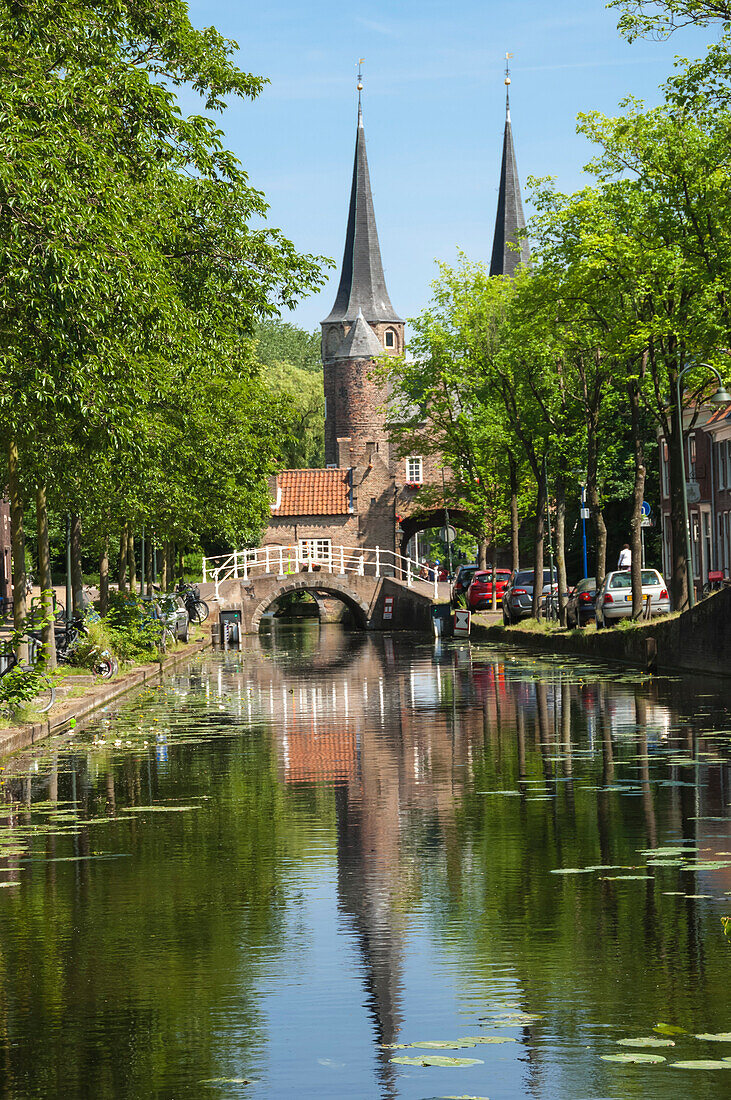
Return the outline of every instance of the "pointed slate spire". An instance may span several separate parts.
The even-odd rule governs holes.
[[[527,240],[518,238],[518,230],[525,230],[525,220],[522,203],[518,173],[514,149],[509,100],[509,88],[510,80],[509,71],[506,66],[506,115],[499,194],[490,271],[490,275],[514,275],[519,264],[528,264],[530,260],[530,252]],[[516,251],[510,244],[520,243],[520,250]]]
[[[390,301],[384,278],[369,175],[361,104],[359,95],[357,132],[349,213],[340,283],[333,309],[323,323],[354,321],[360,309],[368,322],[401,322]]]
[[[363,312],[360,308],[355,321],[351,326],[347,335],[335,353],[333,358],[357,358],[361,359],[379,357],[383,354],[383,348],[377,336],[365,319]]]

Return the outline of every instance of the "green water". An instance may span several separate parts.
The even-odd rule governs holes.
[[[678,1070],[673,1061],[731,1057],[731,1043],[695,1039],[695,1034],[731,1032],[731,941],[725,939],[720,917],[731,913],[730,692],[698,679],[653,679],[617,668],[553,662],[504,649],[358,634],[308,623],[247,641],[242,652],[196,657],[163,684],[103,715],[85,730],[7,761],[0,793],[0,907],[0,1096],[9,1098],[374,1097],[412,1099],[465,1094],[494,1100],[731,1097],[731,1069]],[[651,1036],[660,1021],[685,1029],[672,1047],[638,1048],[666,1060],[649,1066],[606,1062],[601,1056],[633,1052],[617,1040]],[[389,1045],[493,1035],[510,1041],[456,1049],[386,1049]],[[392,1058],[435,1055],[480,1059],[466,1067],[402,1066]]]

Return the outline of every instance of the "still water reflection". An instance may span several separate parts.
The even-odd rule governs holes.
[[[532,659],[516,651],[351,634],[313,623],[247,641],[243,652],[197,658],[165,684],[112,711],[76,737],[17,758],[7,767],[0,830],[0,957],[0,1095],[7,1097],[341,1097],[420,1098],[453,1095],[505,1098],[731,1097],[731,1070],[674,1069],[672,1061],[731,1057],[731,1043],[696,1039],[694,1034],[731,1032],[728,943],[719,918],[731,911],[728,696],[696,680],[654,680],[622,670]],[[602,1055],[633,1052],[618,1039],[649,1036],[660,1021],[685,1029],[672,1047],[648,1048],[666,1061],[645,1066],[606,1062]],[[388,1050],[390,1045],[490,1035],[510,1040],[453,1050]],[[432,1054],[481,1059],[467,1068],[400,1065],[391,1059]]]

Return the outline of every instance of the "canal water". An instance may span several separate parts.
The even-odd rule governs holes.
[[[731,910],[730,690],[696,678],[652,678],[625,669],[532,657],[516,649],[362,634],[306,623],[246,641],[243,651],[195,657],[161,685],[107,712],[85,730],[5,762],[0,825],[0,1092],[2,1098],[375,1098],[488,1097],[492,1100],[731,1097],[731,1039],[697,1038],[731,1033],[731,945],[721,921]]]

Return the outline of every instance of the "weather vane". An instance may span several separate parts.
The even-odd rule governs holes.
[[[358,64],[358,80],[357,89],[359,93],[359,103],[360,101],[360,94],[363,90],[362,75],[362,64],[366,58],[360,58]]]
[[[505,56],[506,60],[505,73],[505,85],[509,86],[511,82],[509,64],[510,59],[514,57],[513,53],[507,52]]]

